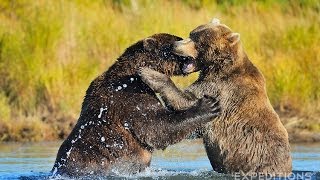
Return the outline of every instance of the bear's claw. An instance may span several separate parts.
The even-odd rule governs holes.
[[[221,109],[219,101],[217,98],[208,96],[206,95],[204,95],[204,97],[200,99],[199,106],[199,107],[203,108],[203,111],[208,113],[208,116],[216,117],[220,115]]]

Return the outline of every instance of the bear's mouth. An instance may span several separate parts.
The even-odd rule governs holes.
[[[187,61],[183,63],[182,67],[182,71],[184,75],[190,74],[191,73],[197,71],[196,64],[194,60],[189,59],[188,61],[187,59]]]

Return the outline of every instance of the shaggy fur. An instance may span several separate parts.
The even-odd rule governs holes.
[[[147,68],[141,69],[141,74],[144,81],[155,91],[160,93],[166,103],[175,109],[185,109],[195,104],[198,98],[202,98],[205,93],[211,96],[217,96],[220,100],[222,111],[221,115],[213,121],[208,123],[204,130],[203,139],[208,157],[214,170],[223,173],[228,173],[241,172],[245,174],[250,174],[259,173],[275,175],[288,175],[292,169],[290,153],[290,149],[287,132],[269,101],[266,91],[265,80],[262,74],[251,62],[244,51],[240,42],[240,35],[231,31],[227,26],[217,23],[211,23],[199,26],[190,33],[190,39],[182,41],[176,42],[175,50],[179,55],[190,56],[197,58],[195,64],[187,64],[196,66],[195,70],[201,70],[199,79],[183,92],[176,88],[172,81],[164,75]]]
[[[169,76],[182,74],[181,65],[185,58],[173,54],[171,50],[174,42],[182,39],[175,36],[167,34],[157,34],[140,41],[128,48],[118,59],[116,63],[105,72],[92,81],[87,91],[82,107],[80,116],[76,125],[68,137],[63,143],[60,148],[57,155],[56,161],[52,170],[53,174],[59,174],[73,176],[96,174],[109,175],[114,173],[119,174],[131,174],[139,172],[145,169],[150,163],[151,159],[151,155],[154,149],[165,149],[168,145],[176,143],[180,141],[197,128],[207,123],[219,113],[219,106],[216,100],[208,97],[198,101],[193,107],[182,111],[170,112],[160,104],[155,94],[146,84],[142,82],[137,72],[140,67],[149,67],[161,72]]]

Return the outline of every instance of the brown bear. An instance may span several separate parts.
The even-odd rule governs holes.
[[[207,97],[197,101],[196,105],[185,110],[172,112],[165,108],[158,100],[155,93],[143,82],[138,74],[139,67],[149,67],[161,72],[169,76],[182,74],[181,65],[186,58],[176,55],[172,53],[173,43],[181,38],[168,34],[157,34],[139,41],[128,48],[107,71],[92,81],[86,93],[84,101],[82,105],[81,113],[77,123],[70,134],[60,147],[52,171],[53,175],[80,176],[94,174],[104,175],[119,174],[131,174],[139,172],[149,166],[151,159],[151,155],[154,149],[165,149],[168,145],[176,143],[180,141],[197,128],[205,124],[218,115],[219,111],[219,103],[215,98]]]
[[[287,132],[269,101],[266,90],[265,80],[262,74],[251,62],[245,52],[240,42],[240,35],[231,31],[226,25],[220,24],[217,19],[212,22],[198,27],[191,32],[189,38],[175,43],[174,51],[180,55],[193,57],[196,61],[193,63],[187,62],[184,66],[184,71],[187,72],[201,70],[198,80],[191,85],[183,92],[179,90],[167,76],[147,68],[143,68],[140,73],[144,82],[145,82],[155,91],[160,93],[166,103],[177,110],[181,109],[185,109],[192,106],[205,94],[218,97],[220,101],[222,111],[220,116],[213,121],[205,125],[203,139],[208,157],[214,170],[223,173],[235,173],[239,172],[246,175],[259,173],[271,175],[290,175],[292,168],[292,162],[290,154],[290,148]]]

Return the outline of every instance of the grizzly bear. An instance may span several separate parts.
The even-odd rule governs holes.
[[[265,175],[290,175],[292,168],[292,162],[290,154],[290,148],[287,132],[269,101],[266,90],[265,80],[262,74],[251,62],[245,52],[240,42],[240,34],[232,32],[230,28],[215,19],[212,23],[199,26],[190,33],[190,38],[175,43],[174,51],[178,54],[184,56],[189,56],[195,58],[194,62],[189,61],[185,63],[183,71],[188,72],[200,70],[199,78],[183,92],[179,90],[167,76],[147,68],[142,68],[140,73],[144,82],[145,82],[155,91],[160,93],[166,103],[176,110],[185,109],[194,105],[199,98],[206,94],[210,96],[215,96],[219,98],[222,111],[221,115],[205,126],[203,134],[203,139],[208,157],[214,170],[223,173],[241,173],[247,175],[261,173]]]
[[[122,174],[131,174],[139,172],[149,166],[151,159],[151,155],[154,149],[164,149],[169,145],[179,142],[198,127],[202,126],[218,115],[219,111],[219,102],[214,98],[210,97],[206,97],[200,100],[193,106],[185,110],[172,112],[165,108],[158,100],[156,95],[141,79],[138,74],[139,67],[148,67],[161,72],[169,76],[183,74],[181,68],[182,63],[187,59],[172,53],[173,43],[181,38],[168,34],[155,34],[155,35],[139,41],[128,48],[126,50],[108,70],[91,82],[82,105],[81,113],[77,123],[70,134],[60,147],[52,171],[53,175],[79,176],[95,174],[103,175]]]

